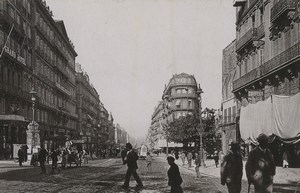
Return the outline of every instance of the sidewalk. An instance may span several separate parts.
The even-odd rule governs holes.
[[[300,186],[300,168],[288,168],[276,167],[276,174],[274,177],[274,183],[277,184],[299,184]],[[203,167],[200,168],[200,173],[210,176],[216,177],[220,177],[220,167],[219,165],[217,169],[215,166],[214,160],[206,160],[205,162],[206,166],[205,168]],[[246,180],[247,180],[246,176],[245,167],[246,161],[244,161],[243,166],[243,179]],[[182,166],[182,163],[180,159],[179,159],[175,161],[178,165]],[[193,162],[192,165],[192,167],[188,170],[195,170],[195,166]],[[188,168],[187,161],[183,167],[187,169],[188,169]]]

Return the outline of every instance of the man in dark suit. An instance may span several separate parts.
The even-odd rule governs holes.
[[[169,177],[168,185],[171,186],[171,192],[169,193],[183,193],[183,191],[181,187],[182,179],[179,170],[178,166],[174,163],[175,159],[173,157],[169,156],[168,158],[167,156],[168,165],[169,163],[170,167],[168,171],[168,179]]]
[[[249,153],[248,159],[246,163],[246,172],[249,184],[254,184],[255,192],[258,193],[269,193],[273,192],[273,178],[276,172],[276,167],[274,161],[273,156],[271,152],[267,147],[268,147],[268,137],[264,134],[260,134],[257,139],[259,145]]]
[[[18,151],[18,156],[19,166],[23,167],[22,166],[22,163],[24,159],[25,156],[21,146],[20,147]]]
[[[46,169],[45,165],[46,159],[48,155],[48,153],[46,149],[45,149],[43,145],[41,145],[41,148],[38,154],[38,159],[40,163],[41,170],[41,174],[46,174]]]
[[[231,193],[240,193],[241,191],[241,182],[243,174],[243,166],[242,157],[239,152],[240,147],[238,143],[234,141],[232,142],[231,143],[231,148],[226,156],[225,156],[223,161],[221,165],[221,184],[223,185],[227,184],[228,192]]]
[[[126,144],[127,155],[124,159],[124,163],[122,164],[126,164],[127,163],[128,168],[126,173],[124,185],[121,187],[126,188],[130,187],[129,186],[129,182],[132,174],[137,183],[137,188],[142,188],[144,187],[140,178],[136,171],[138,168],[137,164],[138,156],[136,152],[132,149],[132,145],[129,143]]]

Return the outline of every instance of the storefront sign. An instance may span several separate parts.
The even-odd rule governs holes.
[[[259,101],[262,101],[263,99],[263,91],[259,90],[249,90],[248,93],[248,102],[251,103],[255,103]]]
[[[14,51],[8,47],[6,46],[4,49],[5,53],[6,53],[10,56],[15,59],[19,62],[26,66],[26,64],[25,60],[22,56],[18,54]]]

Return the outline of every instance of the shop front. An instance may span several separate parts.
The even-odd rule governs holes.
[[[245,107],[241,107],[240,122],[240,129],[241,137],[246,144],[251,144],[256,145],[257,143],[256,139],[260,133],[266,134],[269,138],[269,148],[272,152],[277,165],[282,165],[284,152],[287,156],[289,166],[294,167],[299,167],[300,155],[300,118],[299,120],[300,114],[300,93],[297,94],[292,96],[287,96],[273,95],[264,101],[260,101],[254,104],[250,104]]]
[[[23,116],[15,115],[0,115],[0,159],[11,159],[13,158],[14,144],[26,144],[26,132],[28,123]]]

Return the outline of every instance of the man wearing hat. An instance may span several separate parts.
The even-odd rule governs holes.
[[[239,144],[237,142],[233,141],[232,143],[231,141],[231,148],[226,156],[225,155],[221,166],[221,184],[223,185],[227,184],[228,192],[231,193],[240,193],[241,189],[241,183],[243,172],[243,165],[242,158],[239,152],[240,148]]]
[[[130,187],[129,186],[129,182],[132,174],[137,183],[137,188],[142,188],[144,187],[140,178],[136,171],[138,168],[137,164],[138,156],[136,152],[132,149],[132,145],[129,143],[127,143],[126,145],[127,155],[125,160],[124,158],[124,164],[128,163],[127,164],[128,168],[126,173],[124,185],[121,187],[126,188]]]
[[[174,157],[170,156],[168,158],[167,156],[168,165],[169,163],[170,167],[167,173],[169,178],[168,185],[171,186],[171,192],[169,193],[183,193],[183,191],[181,187],[182,179],[179,170],[178,166],[173,162],[175,161]]]
[[[268,143],[268,139],[266,135],[264,134],[260,134],[257,139],[259,145],[249,153],[248,159],[246,165],[246,172],[249,184],[254,184],[255,189],[255,193],[271,193],[273,190],[273,176],[275,175],[275,171],[276,169],[272,154],[268,148],[267,149]]]

